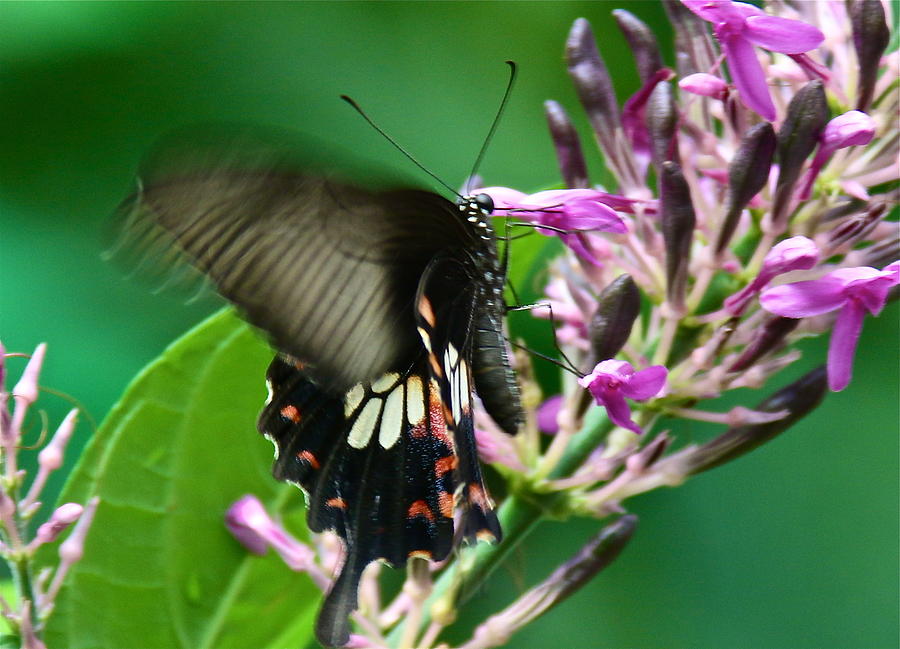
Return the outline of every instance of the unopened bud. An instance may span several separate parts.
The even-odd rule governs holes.
[[[38,379],[45,356],[46,350],[46,343],[42,343],[37,346],[20,379],[12,390],[14,396],[24,399],[28,404],[32,403],[37,399],[38,393]]]
[[[597,362],[612,358],[619,352],[628,340],[634,323],[640,313],[640,291],[630,275],[623,274],[610,283],[600,294],[597,301],[598,305],[589,327],[591,349]]]
[[[49,520],[38,528],[35,538],[36,542],[40,544],[52,542],[57,539],[60,534],[81,516],[84,508],[80,504],[74,503],[67,503],[62,505],[54,511]]]
[[[745,348],[739,357],[729,368],[729,372],[736,372],[744,370],[752,365],[763,356],[773,350],[783,341],[786,336],[798,326],[800,319],[780,317],[770,317],[763,326],[756,330],[755,336]]]
[[[666,82],[659,82],[651,93],[646,108],[646,119],[651,145],[652,158],[658,173],[663,163],[667,161],[680,162],[677,146],[676,132],[678,123],[678,115],[675,105],[671,83]]]
[[[642,21],[631,13],[623,9],[615,9],[612,14],[623,33],[633,53],[640,78],[643,83],[648,82],[657,71],[664,67],[658,44],[652,30]]]
[[[583,18],[578,18],[573,24],[566,42],[565,52],[568,70],[585,111],[603,149],[606,156],[615,156],[615,132],[620,126],[620,116],[614,88],[606,66],[597,49],[595,39],[589,22]]]
[[[890,41],[890,33],[881,0],[855,0],[849,7],[853,36],[853,40],[859,64],[859,83],[856,109],[862,111],[866,111],[873,98],[881,58]]]
[[[684,6],[680,0],[663,0],[663,6],[675,33],[675,50],[677,54],[677,66],[678,76],[682,78],[694,73],[711,69],[714,56],[714,49],[707,29],[703,21]]]
[[[766,121],[754,126],[747,131],[729,166],[729,181],[726,213],[715,244],[715,255],[721,255],[731,239],[738,225],[741,213],[747,204],[765,185],[768,179],[776,146],[776,136],[772,125]]]
[[[667,298],[671,306],[676,309],[682,309],[686,289],[691,247],[696,219],[689,188],[679,165],[671,161],[662,164],[660,187],[662,231],[665,245]]]
[[[590,184],[588,176],[587,166],[583,155],[578,135],[564,108],[557,102],[548,99],[544,104],[546,118],[556,152],[562,178],[567,188],[589,188]]]
[[[825,366],[820,366],[797,381],[780,390],[759,404],[754,410],[765,412],[787,411],[782,419],[765,423],[753,424],[729,428],[725,433],[709,442],[693,449],[682,458],[674,456],[670,460],[677,460],[685,475],[700,473],[730,461],[773,439],[808,414],[819,405],[827,391],[827,372]]]
[[[788,105],[787,114],[777,135],[778,143],[779,175],[772,210],[772,223],[776,233],[783,231],[787,223],[792,191],[802,169],[804,163],[818,144],[824,129],[829,119],[829,110],[822,82],[817,80],[809,83],[796,93]]]

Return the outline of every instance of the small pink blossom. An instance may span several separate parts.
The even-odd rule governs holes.
[[[868,267],[845,268],[834,271],[818,279],[782,285],[765,290],[759,298],[764,309],[781,316],[791,318],[803,318],[840,310],[832,332],[828,355],[828,372],[829,386],[832,391],[842,391],[849,383],[852,373],[852,362],[866,312],[876,316],[883,309],[890,288],[900,283],[900,260],[887,266],[881,271]]]
[[[818,150],[807,172],[800,195],[801,200],[806,200],[810,197],[813,184],[821,170],[834,154],[839,149],[851,146],[860,146],[868,144],[874,137],[876,129],[876,124],[870,116],[860,111],[852,110],[838,116],[829,121],[822,134]]]
[[[726,0],[682,0],[683,4],[702,19],[714,24],[714,31],[728,62],[730,73],[744,103],[768,121],[774,121],[776,114],[764,73],[752,46],[756,45],[772,51],[788,54],[800,54],[818,47],[825,38],[818,28],[801,21],[768,15],[751,4]]]
[[[564,401],[562,395],[555,395],[544,401],[537,409],[536,416],[538,427],[543,433],[553,434],[559,431],[558,416]]]
[[[758,276],[742,290],[727,298],[724,302],[725,309],[732,315],[741,315],[755,294],[761,290],[776,276],[793,270],[805,270],[811,268],[818,262],[819,256],[818,249],[813,241],[803,236],[796,236],[782,241],[774,246],[766,256]]]
[[[510,211],[510,215],[534,223],[538,232],[547,236],[557,236],[581,258],[597,266],[602,265],[590,250],[583,235],[587,231],[602,231],[621,234],[627,232],[625,221],[615,210],[629,204],[628,199],[589,189],[551,190],[528,195],[512,189],[503,187],[487,187],[476,191],[490,196],[494,203],[495,211]]]
[[[258,555],[264,555],[269,545],[278,553],[289,568],[299,571],[305,570],[312,564],[314,554],[312,550],[292,537],[280,526],[271,519],[261,503],[255,496],[245,495],[231,506],[225,516],[226,526],[235,538],[249,551]]]
[[[714,75],[705,73],[696,73],[684,77],[679,82],[679,87],[688,92],[702,96],[718,99],[724,99],[727,94],[728,84],[720,78]]]
[[[610,420],[617,425],[641,434],[642,430],[631,418],[631,412],[625,398],[642,401],[652,398],[660,392],[665,384],[667,376],[667,369],[659,364],[637,372],[629,362],[618,360],[605,360],[596,365],[591,373],[579,379],[579,384],[588,389],[598,404],[603,405],[606,409]]]

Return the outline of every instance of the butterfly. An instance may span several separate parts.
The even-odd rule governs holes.
[[[209,148],[176,140],[153,154],[139,176],[139,189],[120,209],[128,239],[163,256],[184,258],[211,281],[219,293],[232,302],[247,321],[266,334],[277,353],[267,372],[268,396],[257,427],[275,445],[274,477],[299,486],[306,494],[308,527],[315,532],[333,530],[345,545],[345,558],[320,611],[315,632],[322,645],[341,646],[349,639],[349,616],[357,607],[357,589],[363,569],[377,559],[399,568],[412,556],[443,561],[461,538],[499,541],[502,533],[478,461],[473,422],[473,391],[500,428],[513,435],[523,418],[518,389],[503,336],[505,265],[500,259],[491,222],[492,202],[487,195],[465,196],[454,202],[422,188],[374,189],[314,170],[293,160],[278,143],[241,139]]]

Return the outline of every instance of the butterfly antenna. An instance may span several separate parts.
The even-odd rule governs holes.
[[[539,302],[532,304],[508,307],[506,311],[518,311],[533,310],[539,308],[547,308],[549,311],[549,316],[554,343],[553,344],[554,348],[564,361],[564,363],[545,356],[524,346],[519,346],[543,358],[549,360],[560,367],[578,376],[583,376],[583,374],[561,348],[557,335],[557,321],[554,315],[552,305],[548,302]]]
[[[340,98],[356,110],[365,121],[416,166],[431,177],[446,189],[458,197],[464,198],[459,192],[446,183],[417,160],[403,147],[397,142],[372,120],[352,98],[346,95],[340,95]]]
[[[506,108],[517,74],[517,66],[514,61],[508,60],[504,62],[509,66],[510,72],[508,83],[499,107],[489,131],[477,156],[471,172],[468,177],[470,179],[474,178],[482,162],[491,141],[499,124],[500,119]],[[467,181],[466,194],[470,193],[470,188]]]

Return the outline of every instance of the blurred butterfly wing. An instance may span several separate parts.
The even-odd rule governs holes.
[[[155,161],[140,179],[140,190],[121,207],[129,238],[140,246],[162,250],[164,255],[176,250],[211,279],[220,293],[238,306],[248,321],[266,332],[277,349],[308,362],[307,372],[327,388],[340,392],[361,381],[377,376],[400,359],[412,361],[419,343],[413,336],[412,306],[421,272],[440,249],[453,244],[464,245],[469,235],[456,214],[456,205],[433,193],[416,190],[376,192],[299,171],[261,156],[241,159],[224,155],[181,162]]]

